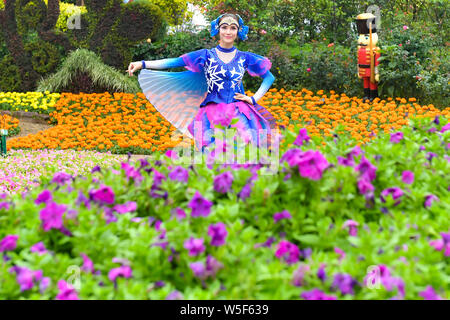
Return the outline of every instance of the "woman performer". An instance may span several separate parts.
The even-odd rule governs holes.
[[[139,69],[164,69],[184,66],[191,71],[177,72],[169,72],[142,70],[138,78],[141,87],[147,98],[158,111],[171,123],[184,134],[190,133],[194,138],[197,147],[203,152],[204,148],[214,142],[215,138],[211,133],[217,123],[227,128],[233,127],[246,142],[252,142],[261,147],[264,138],[270,149],[271,133],[278,127],[274,118],[265,108],[257,104],[271,86],[275,78],[270,71],[271,63],[269,59],[251,52],[239,51],[234,45],[235,39],[247,40],[248,28],[239,15],[229,14],[223,14],[211,23],[211,36],[213,37],[219,33],[220,38],[219,45],[211,49],[203,49],[184,54],[181,57],[150,61],[131,62],[127,70],[130,76]],[[263,78],[263,82],[255,94],[250,97],[246,95],[241,81],[246,70],[252,76],[259,76]],[[233,118],[238,118],[237,122],[230,123]]]

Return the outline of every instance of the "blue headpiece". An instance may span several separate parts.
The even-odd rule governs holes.
[[[249,27],[244,25],[244,21],[243,20],[240,16],[236,14],[239,20],[238,33],[238,37],[242,40],[246,40],[249,29]],[[212,37],[216,36],[219,32],[219,25],[220,19],[225,15],[223,14],[216,19],[211,22],[211,33],[210,31],[211,37]]]

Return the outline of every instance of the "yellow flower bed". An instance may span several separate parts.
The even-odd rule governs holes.
[[[170,138],[176,129],[163,118],[147,100],[143,94],[110,93],[98,94],[79,94],[63,93],[54,105],[54,111],[50,115],[57,121],[58,125],[41,133],[9,140],[7,146],[8,150],[25,148],[36,149],[45,148],[108,151],[115,153],[149,153],[174,147],[179,140]],[[450,116],[450,107],[440,111],[432,105],[419,105],[414,99],[392,98],[385,100],[375,99],[373,103],[363,103],[361,98],[349,97],[344,94],[335,94],[334,90],[327,95],[321,90],[315,93],[305,89],[300,91],[272,89],[258,102],[273,114],[279,124],[293,131],[295,125],[305,127],[310,135],[323,136],[332,136],[331,131],[341,123],[351,135],[361,143],[366,143],[381,131],[388,132],[392,129],[396,130],[407,124],[409,117],[426,117],[433,118],[438,115]]]
[[[61,95],[58,93],[51,93],[47,91],[43,93],[41,92],[28,92],[24,93],[12,92],[0,92],[0,105],[5,104],[10,105],[6,109],[10,111],[24,111],[28,112],[32,111],[42,113],[49,113],[54,110],[54,106],[60,98]],[[5,110],[5,107],[1,108]]]

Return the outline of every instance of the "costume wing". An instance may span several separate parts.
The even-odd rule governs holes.
[[[187,135],[192,138],[187,128],[193,120],[199,109],[201,102],[205,99],[207,92],[207,84],[205,76],[203,72],[182,71],[183,72],[172,72],[156,71],[144,69],[140,71],[138,78],[139,83],[144,94],[153,106],[159,111],[162,116],[180,131],[183,135]]]

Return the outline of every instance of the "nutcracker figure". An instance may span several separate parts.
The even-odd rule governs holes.
[[[375,21],[376,16],[371,13],[364,13],[357,16],[356,20],[356,24],[359,36],[358,39],[358,77],[363,79],[364,93],[363,102],[372,101],[378,96],[378,90],[379,74],[378,69],[380,53],[380,48],[377,46],[378,38]]]

